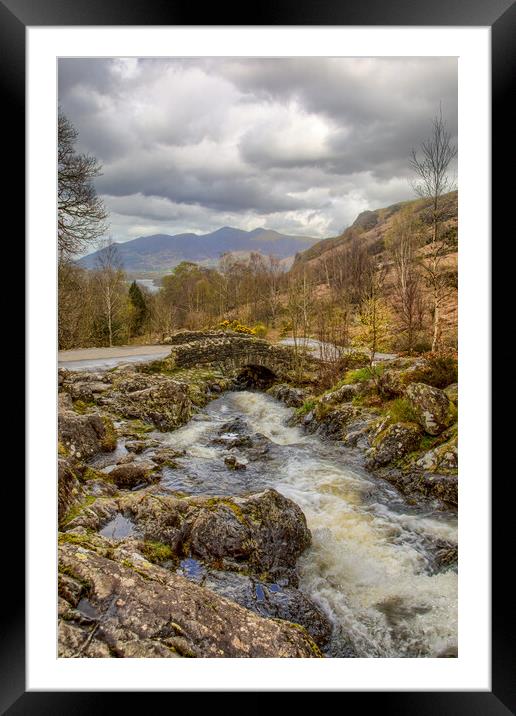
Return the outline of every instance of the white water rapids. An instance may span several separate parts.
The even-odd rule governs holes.
[[[286,424],[293,411],[265,394],[246,391],[224,394],[184,427],[167,435],[166,440],[173,448],[185,448],[187,455],[180,470],[166,470],[163,487],[201,494],[245,494],[272,487],[296,502],[304,512],[313,537],[313,544],[299,559],[300,588],[329,615],[334,625],[334,637],[328,651],[328,656],[387,657],[428,657],[455,655],[457,646],[457,573],[452,569],[437,571],[432,566],[432,547],[436,540],[457,544],[457,524],[455,515],[438,510],[436,506],[413,507],[391,485],[362,471],[353,451],[337,443],[324,441]],[[246,470],[231,471],[224,464],[225,448],[212,443],[213,434],[235,416],[246,420],[250,434],[260,433],[273,442],[271,453],[262,460],[248,461]],[[245,462],[245,450],[232,452]]]

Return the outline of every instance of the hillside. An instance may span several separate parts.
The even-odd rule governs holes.
[[[191,233],[173,235],[159,234],[140,237],[128,242],[117,245],[124,269],[128,271],[147,271],[164,272],[185,260],[200,263],[214,263],[223,253],[230,252],[246,253],[257,252],[267,255],[274,255],[281,259],[288,259],[316,242],[315,238],[285,235],[275,231],[258,228],[252,231],[246,231],[230,227],[224,227],[214,232],[202,235]],[[77,264],[85,268],[94,268],[101,249],[80,259]]]
[[[412,207],[415,213],[419,215],[424,225],[428,223],[427,210],[430,202],[427,200],[417,199],[412,201],[401,202],[384,208],[362,212],[351,225],[339,236],[322,240],[315,243],[303,252],[296,255],[293,266],[293,271],[308,266],[315,269],[319,264],[331,259],[332,255],[346,248],[353,239],[359,238],[361,243],[364,243],[372,254],[383,252],[383,239],[386,233],[391,227],[394,218],[399,211],[406,207]],[[445,218],[444,225],[444,230],[450,233],[450,237],[456,236],[457,222],[458,195],[456,190],[443,197],[443,206]]]

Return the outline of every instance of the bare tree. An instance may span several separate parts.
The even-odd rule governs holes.
[[[414,213],[409,209],[402,209],[393,220],[392,228],[385,235],[385,246],[393,264],[394,274],[394,302],[396,306],[398,319],[406,340],[406,348],[410,354],[413,348],[416,327],[418,323],[421,294],[421,271],[418,250],[422,242],[421,225]]]
[[[429,139],[421,144],[420,154],[412,150],[411,168],[416,172],[417,178],[413,185],[415,191],[419,196],[430,200],[430,215],[432,230],[432,239],[429,252],[425,264],[429,284],[432,291],[433,301],[433,327],[432,350],[438,350],[441,338],[441,310],[447,282],[447,278],[442,267],[442,259],[446,252],[445,242],[440,240],[439,229],[442,219],[442,196],[453,189],[455,185],[449,175],[450,164],[457,154],[457,148],[453,144],[440,108],[439,115],[433,118],[432,133]]]
[[[116,322],[124,305],[124,297],[122,293],[125,279],[119,252],[116,244],[109,239],[98,254],[96,260],[95,277],[102,301],[103,314],[105,318],[110,348],[117,329]]]
[[[106,221],[107,213],[102,201],[97,195],[93,181],[101,173],[101,167],[94,157],[76,152],[74,147],[78,137],[78,132],[64,114],[60,111],[58,117],[58,250],[60,263],[70,260],[107,231]]]

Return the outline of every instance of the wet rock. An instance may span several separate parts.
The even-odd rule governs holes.
[[[132,555],[126,551],[112,552],[110,558],[90,545],[65,543],[59,549],[59,569],[87,587],[88,603],[95,616],[90,625],[81,624],[70,611],[68,620],[61,618],[59,622],[59,657],[175,657],[180,656],[205,658],[294,657],[319,657],[320,653],[314,642],[302,627],[261,617],[237,604],[180,576],[149,562],[136,552]]]
[[[97,501],[73,521],[72,526],[98,530],[119,512],[132,520],[145,539],[169,545],[177,557],[195,557],[219,569],[265,575],[272,581],[283,580],[293,586],[297,585],[296,560],[311,542],[311,535],[303,513],[295,503],[271,489],[245,497],[179,497],[155,494],[151,487],[151,492],[130,493],[110,501]]]
[[[126,441],[125,447],[128,451],[133,452],[137,454],[141,453],[144,450],[152,445],[151,441],[139,440],[133,440],[131,441]]]
[[[58,436],[60,442],[71,456],[82,459],[90,457],[101,451],[113,451],[116,447],[116,437],[114,427],[111,420],[96,413],[80,415],[71,410],[65,409],[58,412]]]
[[[332,624],[322,610],[300,591],[294,588],[260,581],[248,576],[234,573],[211,571],[200,577],[202,585],[227,598],[264,617],[284,620],[299,624],[305,628],[310,635],[319,646],[324,646],[330,638],[332,630]]]
[[[184,457],[186,453],[185,450],[176,450],[172,448],[163,447],[147,455],[152,459],[152,461],[159,465],[173,467],[177,466],[176,458]]]
[[[224,458],[224,462],[227,467],[232,470],[246,470],[246,464],[240,461],[233,455],[229,455]]]
[[[418,447],[421,439],[421,430],[418,425],[410,423],[397,423],[388,425],[374,440],[372,447],[368,454],[367,467],[384,466],[403,457],[414,450]]]
[[[304,424],[310,432],[314,432],[330,439],[340,440],[344,438],[347,432],[348,426],[360,416],[362,412],[360,408],[347,404],[342,405],[334,408],[323,404],[318,404],[313,413],[313,417],[308,424]]]
[[[450,425],[456,418],[456,410],[448,397],[444,391],[422,383],[412,383],[407,388],[405,393],[406,397],[415,413],[417,421],[426,432],[431,435],[438,435]]]
[[[156,480],[157,476],[151,473],[151,465],[148,463],[137,463],[133,462],[125,465],[117,465],[114,469],[109,472],[109,477],[119,488],[130,489],[143,484],[148,484]]]
[[[289,384],[282,383],[273,386],[265,392],[273,397],[282,402],[289,407],[297,408],[302,406],[306,397],[305,391],[288,385]]]
[[[58,522],[61,527],[71,508],[83,499],[84,493],[76,471],[72,463],[65,459],[60,458],[58,461]]]
[[[427,498],[440,500],[448,505],[457,506],[458,500],[458,481],[456,476],[452,475],[445,475],[430,473],[420,469],[412,467],[406,470],[390,469],[382,469],[378,472],[379,476],[387,480],[397,487],[400,491],[407,495],[422,495]]]

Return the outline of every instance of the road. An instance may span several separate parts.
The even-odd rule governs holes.
[[[71,370],[108,369],[121,363],[132,362],[145,362],[162,358],[170,353],[170,347],[162,345],[134,345],[130,346],[121,346],[97,348],[78,349],[58,352],[58,366]]]

